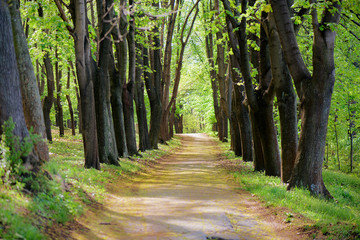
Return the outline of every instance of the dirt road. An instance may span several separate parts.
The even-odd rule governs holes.
[[[112,185],[110,190],[112,194],[107,197],[104,204],[104,209],[86,213],[79,222],[90,230],[81,232],[73,232],[71,236],[77,239],[139,239],[143,240],[168,239],[192,239],[196,240],[209,239],[287,239],[297,237],[282,231],[273,223],[264,221],[247,209],[251,201],[251,195],[244,196],[230,177],[216,165],[219,149],[213,141],[205,135],[199,134],[190,134],[188,135],[181,135],[183,144],[179,150],[160,162],[150,174],[136,178],[130,183],[119,183],[122,185]]]

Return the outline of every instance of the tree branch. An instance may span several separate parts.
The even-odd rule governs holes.
[[[59,11],[59,14],[62,19],[65,23],[67,23],[66,27],[68,30],[71,36],[72,34],[72,37],[74,33],[74,29],[70,26],[70,22],[67,18],[64,10],[63,9],[60,0],[54,0],[57,7]],[[65,6],[67,6],[66,4]]]

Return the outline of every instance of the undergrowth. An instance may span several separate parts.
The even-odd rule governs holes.
[[[255,195],[268,206],[279,206],[288,208],[291,212],[284,216],[284,221],[290,223],[293,213],[299,213],[315,223],[304,227],[303,231],[312,230],[316,231],[309,237],[316,239],[360,239],[360,178],[356,175],[323,169],[323,175],[324,183],[334,198],[334,200],[327,200],[311,195],[306,189],[294,189],[290,191],[286,191],[286,185],[281,182],[280,178],[267,176],[262,172],[254,172],[253,163],[242,162],[240,158],[236,158],[233,152],[229,150],[229,143],[221,143],[224,150],[224,157],[229,160],[235,162],[240,165],[229,170],[241,187]]]
[[[79,215],[83,213],[85,209],[95,203],[102,203],[103,199],[106,194],[106,184],[111,182],[118,177],[128,177],[140,171],[145,171],[149,163],[154,162],[162,156],[166,154],[173,149],[180,145],[180,141],[176,139],[169,141],[167,145],[161,145],[159,150],[148,151],[142,154],[143,158],[124,159],[120,159],[120,166],[102,165],[102,170],[84,169],[84,159],[82,137],[79,135],[71,136],[70,131],[66,131],[64,137],[58,137],[58,131],[53,129],[53,143],[49,145],[50,157],[50,161],[43,166],[41,171],[35,176],[27,177],[25,180],[31,187],[30,191],[24,188],[23,179],[17,179],[8,184],[4,181],[0,181],[0,239],[46,239],[47,235],[46,231],[54,224],[64,224]],[[1,179],[5,179],[7,172],[3,161],[0,169]],[[13,179],[9,177],[6,179]]]

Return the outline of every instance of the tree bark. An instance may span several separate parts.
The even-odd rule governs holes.
[[[73,35],[74,39],[76,63],[77,77],[79,84],[80,96],[81,100],[82,128],[85,157],[85,168],[91,168],[100,169],[99,155],[98,150],[98,145],[96,127],[95,102],[94,95],[94,90],[95,64],[91,56],[90,43],[88,35],[88,28],[86,12],[86,4],[85,0],[76,0],[78,1],[71,0],[70,7],[73,18],[75,29]]]
[[[59,70],[59,65],[57,61],[55,64],[56,83],[56,118],[58,123],[59,129],[59,133],[60,137],[63,137],[64,135],[64,128],[63,113],[63,109],[61,99],[61,95],[62,83],[61,85],[62,72],[60,68]],[[56,53],[55,51],[56,59],[58,59],[57,50]]]
[[[123,91],[123,86],[126,82],[127,54],[127,49],[126,38],[125,36],[127,32],[127,20],[122,8],[121,7],[120,12],[119,31],[121,36],[119,36],[117,32],[112,32],[112,35],[115,41],[116,51],[117,67],[117,71],[115,67],[114,59],[112,57],[109,65],[110,69],[111,83],[111,104],[115,136],[118,153],[119,157],[128,157],[129,155],[126,140],[124,117],[122,97]],[[126,3],[121,2],[121,6]]]
[[[72,131],[72,135],[74,136],[76,135],[75,128],[74,111],[73,112],[72,102],[69,94],[67,94],[66,97],[68,104],[70,116],[71,127]],[[68,73],[67,86],[66,86],[68,91],[70,91],[70,84],[71,74],[71,70],[69,66],[68,68]]]
[[[133,109],[135,81],[136,66],[135,31],[135,22],[134,15],[130,13],[129,27],[129,31],[127,35],[128,48],[129,60],[128,81],[123,87],[123,102],[125,126],[126,136],[127,145],[129,154],[132,155],[138,154],[136,139],[136,134],[134,120],[134,107]],[[129,0],[129,5],[131,9],[133,6],[133,0]]]
[[[271,78],[270,63],[268,53],[267,37],[261,29],[260,44],[260,80],[259,85],[256,90],[254,89],[250,69],[250,58],[247,44],[246,27],[246,18],[243,18],[239,24],[235,18],[227,14],[228,32],[231,40],[230,42],[235,55],[239,62],[242,75],[244,80],[245,90],[247,98],[247,102],[251,110],[251,117],[254,141],[254,150],[263,152],[255,152],[255,156],[260,158],[254,160],[255,170],[261,170],[264,162],[265,170],[265,174],[271,176],[281,176],[280,165],[280,155],[277,140],[277,136],[273,116],[273,94],[268,94],[267,90],[272,87],[270,82]],[[231,11],[231,10],[228,0],[223,0],[224,6],[227,11]],[[245,13],[247,6],[247,0],[242,1],[242,12]],[[232,33],[233,25],[234,25],[236,35],[239,48],[234,40],[235,36]],[[240,14],[234,10],[236,15]],[[261,149],[258,144],[261,143]],[[258,137],[260,139],[254,139]],[[261,164],[258,166],[255,164]]]
[[[328,120],[332,94],[335,78],[334,54],[335,36],[335,32],[328,26],[339,22],[341,6],[339,2],[335,1],[331,1],[324,9],[321,21],[319,22],[316,8],[311,10],[313,30],[314,34],[313,55],[313,72],[312,77],[302,58],[297,42],[288,7],[286,0],[270,0],[271,3],[285,58],[291,74],[294,80],[297,92],[301,102],[301,130],[296,158],[295,165],[288,189],[296,187],[305,187],[313,194],[327,197],[331,197],[323,182],[322,173],[322,167],[325,151],[325,145]]]
[[[95,83],[95,104],[98,142],[100,163],[119,165],[118,160],[118,152],[115,140],[115,135],[113,129],[111,117],[111,112],[109,112],[110,98],[110,90],[109,67],[109,60],[111,56],[111,44],[110,35],[111,22],[113,19],[111,8],[112,8],[113,0],[108,0],[104,1],[98,0],[97,3],[98,20],[100,33],[100,40],[98,54],[99,54],[99,58]]]
[[[216,74],[214,61],[213,50],[213,36],[211,32],[208,32],[205,38],[206,48],[206,53],[210,69],[210,77],[212,89],[212,93],[214,109],[215,117],[217,122],[216,122],[218,133],[218,135],[220,135],[222,131],[219,131],[219,126],[222,125],[220,114],[220,110],[218,100],[218,87],[216,79]],[[220,140],[220,136],[218,136],[219,138]]]
[[[22,101],[24,113],[27,128],[33,127],[34,133],[40,135],[42,139],[46,139],[46,132],[43,113],[40,98],[38,86],[30,56],[25,35],[22,28],[21,22],[21,18],[19,9],[20,5],[20,1],[13,1],[10,8],[12,27],[17,64],[19,72],[20,83],[22,96],[23,101]],[[47,144],[45,141],[41,141],[35,144],[35,151],[41,162],[45,162],[49,160],[49,152]]]
[[[135,82],[136,86],[135,91],[135,97],[136,109],[138,124],[139,134],[138,132],[139,138],[139,150],[143,152],[151,148],[150,143],[148,131],[147,118],[146,108],[144,98],[144,90],[143,67],[143,47],[140,43],[136,43],[136,69]]]
[[[169,114],[165,114],[169,101],[171,81],[171,71],[172,49],[172,42],[175,25],[177,15],[177,11],[179,6],[179,0],[172,0],[170,4],[171,10],[175,12],[168,17],[168,21],[166,41],[165,45],[164,54],[164,63],[162,75],[162,87],[161,85],[162,91],[162,100],[163,114],[160,127],[160,137],[162,141],[166,141],[170,139],[169,127],[168,120]]]
[[[153,73],[151,77],[147,70],[145,73],[145,82],[147,91],[149,98],[151,111],[150,122],[150,132],[149,130],[150,145],[152,149],[158,149],[158,144],[160,131],[160,127],[162,115],[162,108],[160,92],[161,92],[161,66],[160,55],[161,57],[160,48],[160,41],[158,36],[159,30],[157,26],[155,26],[152,31],[151,35],[151,39],[154,45],[153,56],[149,59],[151,59],[153,68]],[[148,49],[144,47],[144,67],[149,67],[148,58]]]
[[[269,41],[269,48],[271,64],[272,78],[272,82],[273,88],[268,90],[268,94],[276,93],[280,118],[281,138],[281,154],[282,158],[281,167],[281,178],[284,183],[289,182],[293,169],[295,160],[298,141],[297,126],[297,113],[296,98],[291,77],[284,58],[279,37],[274,18],[273,13],[269,13],[269,17],[265,16],[265,19],[262,24],[267,34]]]
[[[15,125],[13,132],[14,136],[19,137],[20,142],[24,142],[25,138],[29,136],[29,133],[26,124],[23,109],[20,82],[13,37],[10,13],[8,3],[4,0],[0,0],[0,60],[0,89],[7,91],[0,91],[0,137],[4,131],[2,127],[5,121],[8,121],[11,117]],[[31,152],[21,158],[26,169],[30,170],[37,171],[40,164],[39,157],[33,152]]]
[[[225,71],[226,71],[225,56],[225,48],[222,42],[224,31],[224,26],[221,26],[220,19],[219,1],[215,0],[214,3],[216,23],[218,29],[216,33],[216,41],[217,55],[216,61],[218,69],[216,75],[220,92],[220,115],[219,122],[218,127],[219,125],[219,140],[225,142],[227,141],[228,135],[228,127],[227,123],[228,121],[228,117],[226,114],[227,99],[226,94]]]
[[[234,95],[233,98],[234,105],[233,110],[235,112],[236,122],[240,135],[240,139],[241,143],[240,144],[243,161],[253,161],[253,146],[252,141],[253,137],[249,115],[247,108],[244,104],[245,97],[245,92],[244,85],[240,81],[240,77],[238,73],[240,68],[239,64],[237,60],[234,55],[230,56],[232,74],[234,83],[233,90]],[[260,167],[261,171],[263,169]]]
[[[54,99],[53,93],[54,91],[54,76],[53,67],[48,53],[46,53],[44,59],[44,63],[46,71],[47,83],[47,96],[45,96],[43,104],[43,112],[46,131],[48,142],[52,143],[51,123],[50,114],[51,109],[53,105]]]

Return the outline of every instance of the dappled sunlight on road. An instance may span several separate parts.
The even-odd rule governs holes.
[[[237,187],[226,173],[216,166],[217,155],[219,150],[214,142],[204,135],[198,134],[191,135],[182,135],[183,145],[178,151],[162,160],[160,164],[155,167],[150,174],[138,176],[130,182],[114,182],[109,189],[111,193],[107,198],[103,209],[88,213],[86,217],[78,220],[90,230],[83,232],[74,232],[73,237],[77,239],[190,239],[196,240],[217,237],[224,239],[280,239],[269,227],[249,214],[241,202],[247,200],[236,191]]]

